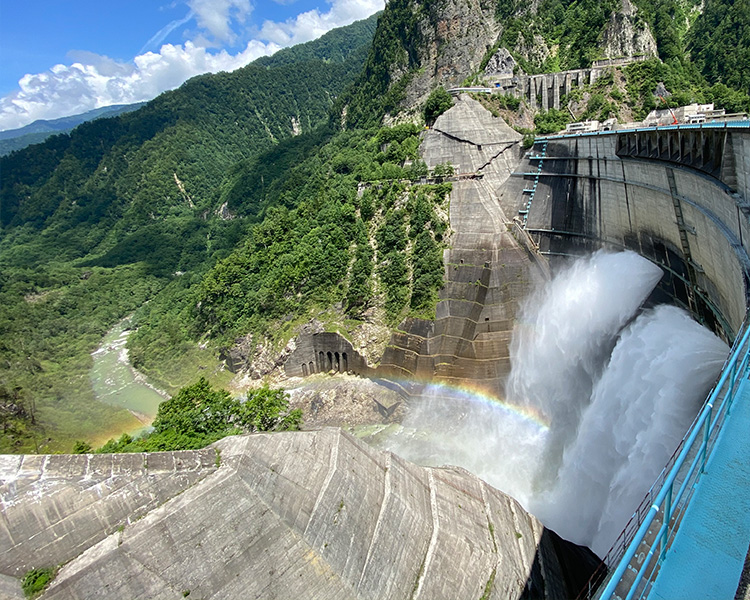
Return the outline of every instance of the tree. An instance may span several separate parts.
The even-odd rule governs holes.
[[[284,431],[299,430],[302,418],[302,412],[298,409],[288,411],[289,395],[281,389],[272,389],[264,385],[262,388],[250,392],[245,401],[241,405],[240,418],[243,428],[250,431]]]
[[[136,439],[125,433],[117,441],[111,440],[97,451],[101,453],[166,451],[201,448],[228,435],[266,431],[284,431],[299,430],[302,422],[302,412],[298,409],[289,411],[289,396],[285,391],[266,386],[248,393],[246,399],[234,398],[226,390],[213,388],[205,378],[201,377],[195,384],[183,388],[171,398],[160,404],[152,433]]]
[[[425,103],[423,113],[426,124],[431,125],[436,121],[438,117],[452,107],[453,103],[451,95],[442,87],[437,87],[430,95]]]
[[[232,428],[236,409],[236,402],[226,390],[214,390],[209,382],[202,376],[197,383],[183,388],[173,397],[159,405],[157,416],[153,423],[155,433],[162,433],[168,430],[173,430],[179,434],[207,434],[225,431]]]
[[[77,440],[74,445],[72,452],[74,454],[87,454],[93,452],[93,447],[87,441]]]

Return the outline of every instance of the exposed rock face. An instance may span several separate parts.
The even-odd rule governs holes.
[[[549,56],[553,54],[553,50],[547,44],[544,38],[538,34],[534,34],[531,43],[528,43],[525,36],[519,36],[517,47],[514,50],[529,63],[536,66],[537,68],[541,66]]]
[[[389,453],[378,452],[335,428],[315,432],[257,435],[227,438],[214,445],[221,454],[221,467],[212,464],[214,450],[176,454],[181,461],[193,453],[199,476],[183,491],[175,487],[162,504],[154,501],[144,517],[112,532],[102,540],[98,508],[118,498],[135,501],[136,492],[119,493],[107,487],[102,467],[122,458],[103,455],[55,457],[59,464],[53,472],[43,469],[54,457],[1,457],[3,515],[1,534],[4,552],[0,561],[3,589],[11,589],[7,576],[18,577],[27,567],[66,563],[42,598],[179,599],[187,596],[206,599],[282,598],[370,599],[572,598],[578,591],[567,587],[561,563],[577,555],[513,500],[460,468],[420,468]],[[103,498],[88,509],[90,523],[75,548],[66,548],[65,533],[76,534],[70,520],[78,517],[77,491],[87,487],[100,490]],[[132,485],[149,486],[149,473],[136,469],[127,474]],[[148,461],[176,462],[175,453],[148,455]],[[590,562],[590,554],[577,564]],[[39,464],[22,464],[38,458]]]
[[[518,67],[517,63],[506,48],[501,47],[489,60],[484,70],[484,74],[491,76],[510,76],[514,75]]]
[[[290,408],[301,408],[304,415],[303,428],[308,429],[318,429],[326,426],[349,427],[397,423],[402,420],[405,405],[403,397],[398,393],[367,378],[343,374],[334,376],[320,375],[302,380],[291,380],[287,383],[299,382],[303,385],[286,389],[290,396]]]
[[[613,13],[602,35],[602,51],[606,57],[627,57],[639,55],[657,56],[657,44],[647,24],[636,24],[635,18],[637,11],[636,7],[628,0],[622,0],[622,10],[618,13]]]
[[[420,69],[411,81],[406,92],[405,107],[413,107],[424,101],[437,84],[448,87],[457,86],[471,73],[477,70],[486,52],[495,43],[501,28],[494,16],[496,3],[489,0],[439,0],[431,4],[429,16],[420,16],[419,29],[422,40],[418,48]],[[424,3],[416,0],[412,3],[415,14],[420,12],[418,7]],[[398,81],[398,76],[392,77],[392,81]]]

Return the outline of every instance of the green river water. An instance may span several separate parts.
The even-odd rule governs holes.
[[[94,362],[90,375],[97,399],[108,404],[125,408],[135,415],[145,425],[149,425],[156,415],[158,406],[165,398],[146,384],[130,365],[125,345],[130,331],[126,330],[127,320],[121,322],[106,335],[100,347],[92,355]]]

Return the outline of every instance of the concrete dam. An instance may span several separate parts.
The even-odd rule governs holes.
[[[661,285],[663,292],[726,340],[733,340],[745,317],[748,296],[750,209],[747,199],[750,188],[750,132],[746,124],[742,127],[721,126],[713,127],[682,126],[542,139],[535,144],[514,176],[517,202],[515,209],[542,253],[552,257],[604,246],[619,249],[631,249],[659,265],[668,273]]]
[[[380,451],[337,429],[226,438],[206,450],[145,455],[0,456],[0,598],[22,599],[20,580],[28,568],[62,566],[43,598],[402,598],[407,599],[506,598],[570,598],[604,580],[621,597],[676,562],[654,544],[674,539],[673,516],[685,523],[713,520],[681,513],[682,483],[693,489],[694,475],[670,475],[682,460],[704,460],[694,472],[713,471],[706,449],[683,442],[602,564],[586,549],[561,539],[518,501],[462,467],[418,466],[395,453]],[[748,299],[748,200],[750,192],[750,130],[746,127],[659,129],[538,139],[531,149],[522,149],[521,136],[468,97],[463,97],[426,132],[421,151],[429,167],[450,161],[461,175],[454,180],[450,211],[451,243],[444,256],[446,280],[434,321],[406,320],[394,334],[376,370],[344,338],[328,333],[301,338],[286,364],[287,374],[302,376],[323,370],[346,370],[384,379],[416,399],[434,381],[434,407],[452,400],[451,392],[471,381],[477,398],[502,397],[512,372],[513,331],[523,313],[520,303],[568,257],[604,248],[634,251],[658,265],[664,273],[648,302],[678,304],[729,344],[743,335],[721,377],[735,391],[746,379],[749,336],[743,329]],[[478,428],[500,418],[509,422],[508,435],[545,436],[552,426],[529,413],[510,414],[486,403],[478,421],[468,421],[479,452],[492,430]],[[741,393],[732,391],[711,402],[705,429],[699,415],[696,437],[720,449],[728,445],[714,435],[713,423]],[[747,398],[719,423],[740,424]],[[513,464],[511,455],[490,453],[490,462]],[[740,480],[734,492],[749,498],[747,480]],[[641,575],[651,555],[659,559],[658,567]],[[726,498],[742,514],[743,499]]]

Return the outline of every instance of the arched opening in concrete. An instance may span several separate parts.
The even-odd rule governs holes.
[[[340,372],[341,370],[341,365],[340,356],[338,352],[334,352],[335,360],[335,371]]]
[[[329,352],[331,351],[327,352],[327,371],[331,371],[333,368],[333,356],[331,352]]]
[[[348,372],[349,369],[348,364],[348,357],[346,352],[345,351],[342,355],[343,367],[343,371]]]
[[[302,374],[304,378],[305,377],[308,375],[308,371],[307,366],[304,362],[301,366],[302,370]]]
[[[309,364],[309,372],[310,374],[314,374],[316,372],[313,361],[310,361]]]
[[[319,351],[318,362],[318,368],[320,372],[325,372],[326,370],[325,366],[326,368],[325,356],[323,351]]]

